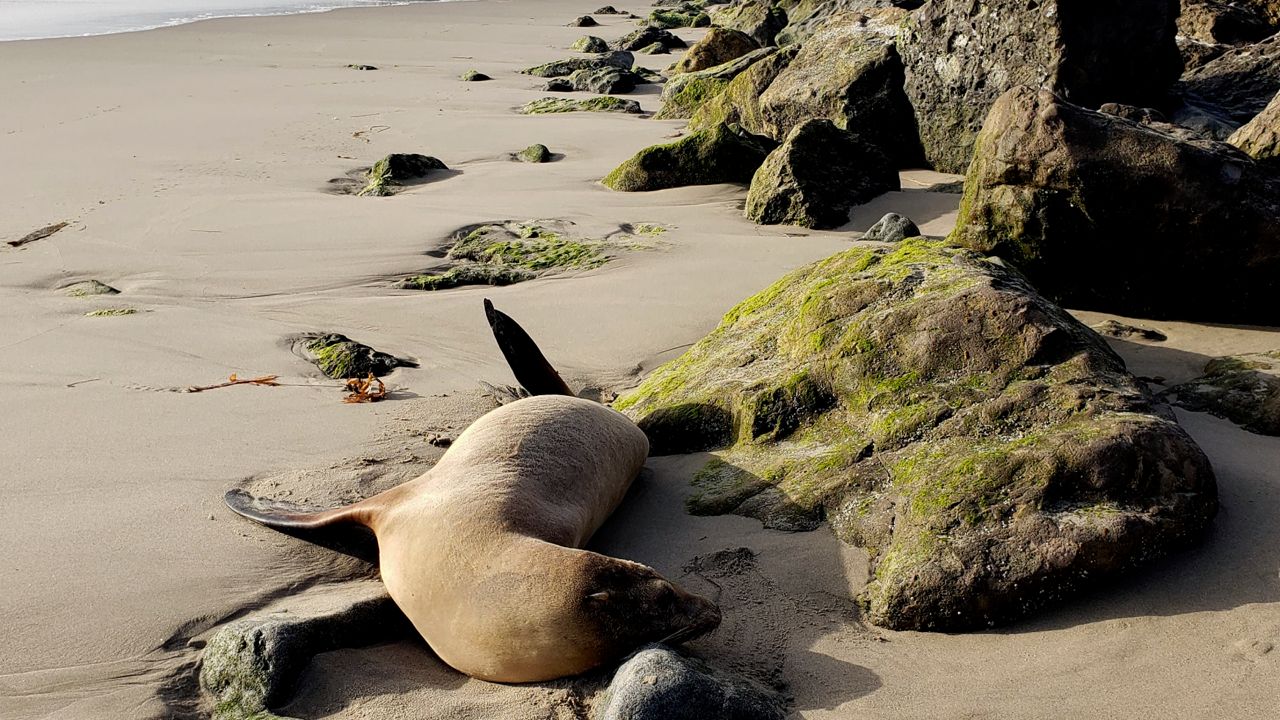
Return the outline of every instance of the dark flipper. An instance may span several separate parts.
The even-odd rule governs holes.
[[[485,299],[484,304],[487,317],[495,338],[513,373],[520,385],[532,395],[575,395],[547,360],[530,336],[510,317],[494,308],[491,300]]]
[[[272,528],[310,530],[342,524],[366,524],[366,513],[359,504],[325,510],[313,511],[291,503],[255,497],[242,490],[234,489],[225,493],[224,500],[230,509],[242,516]]]

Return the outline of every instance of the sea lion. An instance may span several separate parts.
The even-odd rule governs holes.
[[[681,642],[717,627],[721,614],[714,603],[680,589],[647,566],[581,549],[622,500],[647,458],[649,441],[631,420],[604,405],[570,396],[550,394],[527,397],[489,412],[465,430],[433,468],[416,479],[353,505],[314,513],[292,512],[237,490],[227,493],[226,503],[241,515],[276,528],[306,530],[346,523],[368,526],[377,538],[382,578],[393,599],[442,661],[467,675],[496,682],[543,681],[582,673],[651,642]],[[555,392],[568,389],[520,327],[485,301],[490,323],[521,384]]]

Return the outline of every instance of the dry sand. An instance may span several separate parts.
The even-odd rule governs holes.
[[[517,69],[560,57],[584,30],[564,24],[594,7],[566,0],[518,3],[483,0],[286,17],[220,20],[127,35],[0,44],[1,233],[6,241],[58,220],[72,226],[18,250],[0,246],[1,497],[7,512],[0,529],[0,718],[160,718],[181,711],[199,641],[220,619],[318,582],[369,574],[369,566],[239,520],[221,507],[222,492],[235,485],[322,504],[364,496],[413,476],[440,454],[427,437],[452,435],[489,406],[474,382],[511,382],[484,324],[480,298],[487,296],[522,321],[575,386],[619,388],[704,335],[727,308],[788,270],[840,249],[888,209],[909,214],[930,235],[948,231],[958,196],[926,190],[955,177],[909,172],[903,188],[857,210],[839,233],[756,227],[740,218],[741,188],[714,186],[640,194],[612,193],[594,182],[629,154],[680,130],[682,124],[621,115],[518,116],[511,109],[545,94]],[[595,543],[599,549],[642,561],[722,600],[724,628],[692,646],[711,661],[786,688],[805,718],[1254,718],[1280,713],[1280,438],[1261,437],[1204,414],[1179,414],[1218,469],[1224,509],[1207,544],[1095,595],[1011,629],[957,636],[887,632],[860,624],[849,600],[865,579],[866,557],[824,531],[784,535],[742,518],[693,518],[682,511],[684,488],[700,457],[660,458]],[[573,715],[564,686],[510,688],[461,678],[412,640],[318,656],[288,712],[299,717],[541,718]],[[671,227],[654,249],[629,252],[602,268],[507,287],[418,293],[393,289],[391,280],[432,265],[428,256],[457,227],[484,220],[562,218],[598,238],[631,221]],[[378,405],[343,405],[337,388],[288,350],[283,338],[309,329],[336,331],[422,363],[389,376],[397,397]],[[1116,343],[1137,374],[1185,380],[1210,354],[1280,348],[1280,332],[1157,322],[1167,343]],[[324,193],[325,183],[392,151],[436,155],[461,173],[385,200]],[[171,391],[231,375],[279,374],[288,387],[234,387],[194,395]],[[511,163],[505,153],[542,141],[565,158],[548,166]],[[119,297],[67,298],[56,288],[91,277],[118,287]],[[591,33],[611,39],[631,29],[627,20],[603,16]],[[470,67],[497,78],[482,84],[456,81]],[[125,317],[85,317],[108,306],[139,310]],[[651,86],[634,96],[650,111],[658,105]],[[348,71],[346,63],[376,64],[377,72]],[[674,58],[638,56],[655,68]]]

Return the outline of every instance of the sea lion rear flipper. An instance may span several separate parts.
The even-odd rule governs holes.
[[[486,315],[496,340],[518,383],[532,395],[575,395],[547,360],[530,336],[512,318],[495,309],[490,299],[485,299],[484,304]]]
[[[224,501],[229,508],[238,514],[261,524],[278,529],[317,529],[339,524],[366,524],[365,514],[359,503],[353,505],[318,511],[309,511],[291,503],[259,498],[239,489],[233,489],[224,494]]]

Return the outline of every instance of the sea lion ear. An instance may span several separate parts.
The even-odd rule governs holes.
[[[603,592],[598,592],[588,595],[588,600],[599,602],[605,602],[610,598],[610,593],[606,591],[601,591]]]

